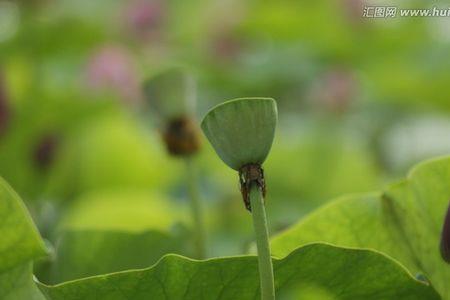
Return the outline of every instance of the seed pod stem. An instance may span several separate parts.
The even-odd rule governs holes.
[[[202,201],[200,200],[198,188],[197,172],[196,165],[193,157],[186,157],[185,159],[187,184],[191,210],[195,231],[195,241],[196,255],[198,259],[202,259],[206,258],[207,254],[206,247],[206,232],[204,224]]]
[[[270,251],[268,229],[264,204],[265,190],[264,172],[261,166],[269,154],[273,141],[277,119],[277,109],[276,102],[270,98],[241,98],[228,101],[218,105],[211,109],[203,119],[201,126],[207,138],[222,161],[231,168],[239,172],[239,178],[243,199],[246,207],[252,214],[258,253],[258,265],[262,300],[275,300],[275,295],[273,269]]]
[[[252,183],[250,189],[250,199],[252,211],[253,223],[255,232],[258,255],[258,263],[260,279],[261,295],[261,300],[275,300],[275,294],[273,268],[270,252],[269,237],[266,214],[264,204],[264,199],[260,188],[256,183]]]
[[[144,93],[146,97],[148,107],[155,113],[154,117],[159,119],[160,132],[167,151],[171,156],[181,158],[185,165],[186,173],[185,179],[188,197],[190,202],[196,258],[201,259],[206,258],[207,253],[206,248],[206,233],[203,214],[202,202],[199,196],[197,167],[195,158],[201,146],[201,140],[199,134],[199,129],[194,118],[197,95],[197,89],[196,82],[193,76],[183,68],[172,68],[164,71],[147,81],[143,85]]]

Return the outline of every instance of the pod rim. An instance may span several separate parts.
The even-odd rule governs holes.
[[[217,109],[225,105],[236,102],[248,100],[255,100],[270,101],[274,103],[276,103],[277,102],[273,99],[275,98],[267,97],[239,97],[241,98],[236,98],[229,100],[225,101],[214,106],[208,110],[208,111],[203,118],[201,122],[201,124],[202,128],[205,121],[205,120],[210,114],[211,113]]]

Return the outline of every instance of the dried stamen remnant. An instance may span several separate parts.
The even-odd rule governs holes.
[[[54,160],[57,149],[59,143],[59,139],[56,135],[52,134],[44,135],[39,142],[34,150],[34,160],[37,166],[41,169],[45,169],[49,167]]]
[[[199,150],[200,146],[200,140],[199,136],[198,129],[195,124],[190,118],[185,116],[181,116],[173,119],[168,122],[167,126],[163,132],[163,138],[166,145],[167,150],[171,155],[180,156],[190,155],[195,153]]]
[[[264,176],[264,172],[259,164],[247,164],[240,168],[239,173],[240,187],[244,203],[247,210],[251,211],[250,197],[249,197],[252,184],[256,184],[261,191],[264,198],[266,193],[266,189]]]
[[[450,205],[449,205],[444,221],[441,238],[441,242],[440,246],[441,254],[442,258],[448,263],[450,263]]]
[[[10,118],[10,111],[7,96],[6,88],[6,84],[3,78],[2,74],[0,74],[0,135],[1,135],[6,132],[6,130],[9,124]]]

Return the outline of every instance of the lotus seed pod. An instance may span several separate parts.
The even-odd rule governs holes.
[[[189,113],[190,108],[186,98],[189,91],[189,77],[183,69],[178,68],[174,68],[165,71],[151,78],[145,82],[143,86],[146,100],[149,107],[152,111],[157,113],[157,116],[164,120],[168,119]]]
[[[211,109],[207,114],[203,120],[201,126],[208,139],[219,156],[227,165],[235,170],[240,170],[240,168],[248,164],[255,164],[262,165],[266,158],[271,148],[274,136],[277,120],[277,108],[275,100],[268,98],[241,98],[225,102]]]

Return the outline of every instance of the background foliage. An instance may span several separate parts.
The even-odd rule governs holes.
[[[206,267],[175,255],[159,260],[165,253],[192,256],[191,229],[182,162],[167,155],[160,138],[161,118],[147,109],[156,107],[156,100],[143,97],[142,82],[166,69],[176,66],[185,67],[196,81],[196,115],[199,119],[212,106],[227,99],[252,96],[272,97],[278,101],[279,123],[274,146],[264,167],[268,186],[267,207],[271,235],[279,233],[331,199],[341,195],[384,190],[383,195],[411,203],[411,215],[404,216],[404,226],[412,248],[421,253],[420,266],[394,251],[401,251],[378,229],[384,224],[381,195],[377,193],[345,198],[318,210],[274,240],[274,252],[284,256],[305,243],[326,241],[341,246],[373,248],[397,259],[411,271],[424,273],[441,295],[449,297],[444,285],[448,277],[434,273],[438,258],[434,252],[448,195],[445,188],[436,192],[436,183],[448,185],[448,181],[433,177],[439,172],[414,176],[401,184],[386,188],[386,184],[404,176],[409,168],[421,160],[450,152],[450,103],[448,99],[450,38],[448,18],[361,19],[363,0],[274,1],[138,0],[128,1],[106,0],[48,0],[44,1],[0,1],[0,174],[19,194],[45,242],[47,255],[34,264],[34,272],[43,283],[52,284],[88,276],[151,266],[158,261],[157,269],[177,261],[193,269]],[[209,258],[251,253],[253,236],[250,216],[244,208],[238,188],[237,175],[222,164],[203,137],[203,147],[198,156],[200,189],[206,212]],[[15,259],[0,259],[0,276],[6,276],[2,272],[12,267],[32,289],[30,263],[45,251],[33,228],[23,234],[29,242]],[[411,186],[420,176],[420,201],[437,201],[423,217],[417,210]],[[380,258],[373,253],[350,253],[319,244],[317,255],[332,253]],[[402,8],[429,8],[428,1],[407,1],[395,4]],[[337,296],[324,293],[319,281],[309,286],[318,299]],[[395,263],[382,261],[381,265],[398,270],[397,280],[409,281]],[[428,233],[417,227],[425,217],[433,225]],[[302,248],[289,257],[301,260],[309,248]],[[241,257],[235,263],[253,264],[252,258]],[[27,215],[20,224],[33,227]],[[372,234],[372,225],[378,238],[365,243]],[[406,284],[425,290],[415,280]],[[298,300],[294,290],[284,295]],[[226,263],[218,259],[207,263],[212,265]],[[430,236],[431,243],[420,241],[424,236]],[[56,300],[59,292],[47,292]],[[301,229],[301,239],[294,235]]]

